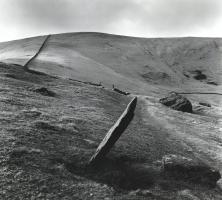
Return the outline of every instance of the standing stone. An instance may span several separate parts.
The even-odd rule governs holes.
[[[111,128],[106,135],[98,147],[95,153],[91,158],[89,162],[90,165],[93,165],[98,163],[103,159],[113,146],[127,127],[132,119],[133,119],[134,113],[134,111],[136,107],[137,101],[137,97],[134,97],[132,101],[130,102],[125,110],[117,121]]]

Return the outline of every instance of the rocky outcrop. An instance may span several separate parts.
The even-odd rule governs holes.
[[[199,102],[200,105],[208,107],[210,107],[212,106],[208,103],[203,102]]]
[[[44,87],[40,87],[42,88],[38,88],[33,91],[42,94],[40,95],[47,96],[54,97],[56,94],[53,92]]]
[[[183,189],[185,190],[178,191],[178,199],[193,200],[200,200],[198,197],[193,194],[191,190],[187,189]]]
[[[192,109],[192,105],[190,101],[188,99],[181,95],[175,92],[172,92],[168,94],[167,97],[163,98],[160,99],[159,102],[166,106],[167,106],[175,110],[181,111],[184,112],[192,113],[193,112]]]
[[[170,154],[172,155],[167,155],[162,158],[162,166],[165,173],[175,178],[176,179],[181,179],[190,182],[214,187],[219,179],[221,178],[219,171],[217,171],[204,164],[197,162],[192,159],[185,157],[177,155],[174,155]]]
[[[123,91],[115,87],[114,86],[113,84],[113,91],[117,92],[117,93],[125,95],[129,95],[131,93]]]
[[[194,79],[199,80],[203,80],[207,79],[207,76],[204,74],[203,73],[201,70],[196,70],[192,72],[194,73]]]
[[[217,86],[219,84],[213,81],[208,81],[207,84],[209,84]]]

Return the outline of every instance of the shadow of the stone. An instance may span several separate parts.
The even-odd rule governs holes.
[[[66,163],[66,167],[68,171],[74,174],[78,174],[79,175],[95,181],[109,185],[117,189],[131,190],[132,189],[145,189],[151,187],[154,183],[156,179],[159,174],[159,171],[147,165],[138,163],[132,163],[120,157],[115,159],[105,158],[98,164],[93,166],[85,165],[85,166],[74,163]]]

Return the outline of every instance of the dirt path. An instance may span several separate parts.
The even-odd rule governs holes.
[[[189,150],[191,148],[181,140],[175,137],[171,137],[173,127],[169,123],[167,128],[165,123],[164,118],[160,120],[155,115],[155,105],[149,105],[147,100],[142,96],[138,96],[138,100],[137,107],[135,113],[134,119],[133,119],[125,132],[121,137],[115,146],[113,150],[113,156],[116,155],[122,154],[127,157],[134,160],[134,162],[143,162],[151,164],[160,160],[167,154],[177,154],[187,156],[194,158],[193,152]]]
[[[153,98],[144,96],[140,96],[146,108],[143,117],[147,119],[147,116],[152,117],[157,124],[167,130],[169,139],[170,140],[179,142],[185,151],[189,152],[199,159],[222,171],[222,145],[221,126],[222,124],[220,119],[216,119],[211,117],[179,112],[170,109],[158,103],[158,99]]]

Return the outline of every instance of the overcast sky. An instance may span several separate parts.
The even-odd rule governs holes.
[[[199,36],[222,37],[222,0],[0,0],[0,41],[4,41],[51,33],[89,31],[104,32],[125,35],[144,37],[162,37],[185,36]]]

